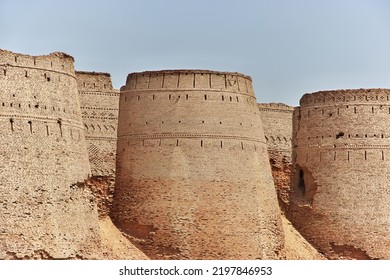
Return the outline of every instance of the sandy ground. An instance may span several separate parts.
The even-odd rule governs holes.
[[[146,255],[133,245],[114,225],[108,216],[99,219],[99,224],[101,237],[103,245],[105,249],[104,253],[105,259],[110,259],[114,260],[118,259],[135,260],[145,260],[149,259]]]
[[[285,236],[285,251],[287,260],[325,260],[326,258],[307,242],[286,218],[282,214],[282,220]]]

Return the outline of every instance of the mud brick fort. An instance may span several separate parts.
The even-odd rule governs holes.
[[[370,89],[325,91],[304,95],[296,108],[279,103],[257,104],[250,77],[238,73],[201,70],[172,70],[131,73],[120,90],[114,89],[108,73],[75,71],[73,57],[59,52],[41,56],[32,56],[0,50],[0,187],[0,259],[390,259],[390,178],[387,172],[390,162],[389,143],[390,89]]]

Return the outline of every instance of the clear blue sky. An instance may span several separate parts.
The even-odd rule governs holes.
[[[328,89],[381,87],[390,88],[390,1],[384,0],[233,0],[97,0],[93,1],[73,0],[52,1],[46,0],[0,0],[0,48],[33,55],[47,54],[54,51],[63,51],[75,57],[76,70],[110,72],[116,89],[124,84],[127,74],[136,71],[166,69],[204,69],[241,72],[252,77],[258,102],[281,102],[296,106],[304,93]]]

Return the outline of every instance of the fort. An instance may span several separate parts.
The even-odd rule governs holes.
[[[77,90],[77,86],[72,57],[62,53],[53,53],[49,55],[36,57],[0,51],[0,83],[1,109],[0,124],[1,130],[0,151],[0,172],[1,197],[0,233],[1,243],[0,258],[6,258],[7,254],[17,258],[40,258],[46,255],[55,258],[70,258],[82,255],[87,258],[93,255],[93,248],[97,246],[97,227],[96,206],[93,202],[93,195],[86,190],[77,187],[78,182],[83,182],[90,174],[90,170]]]
[[[279,258],[283,245],[281,222],[275,194],[260,117],[250,78],[242,74],[196,70],[177,70],[136,73],[130,74],[120,96],[118,134],[117,181],[114,198],[113,218],[115,225],[137,239],[140,248],[153,258],[190,259],[217,259],[222,257],[232,259]],[[216,235],[225,242],[215,242]]]
[[[388,187],[389,147],[390,90],[381,89],[325,91],[304,95],[296,108],[278,103],[257,103],[250,77],[239,73],[202,70],[167,70],[130,73],[120,91],[113,89],[109,73],[74,71],[73,57],[59,52],[41,56],[31,56],[0,50],[0,128],[0,180],[0,259],[325,259],[389,259],[389,196]]]
[[[362,89],[353,90],[325,91],[304,95],[300,102],[301,107],[296,109],[294,119],[294,143],[296,174],[294,192],[294,208],[291,213],[293,222],[303,235],[330,258],[390,259],[389,219],[390,207],[389,180],[388,171],[390,163],[390,132],[389,128],[390,114],[390,89]]]
[[[113,89],[111,81],[110,74],[106,73],[89,72],[81,71],[76,71],[76,76],[81,109],[82,119],[84,124],[86,136],[87,146],[92,175],[97,176],[115,176],[115,165],[116,147],[119,99],[119,94],[118,90]]]
[[[258,105],[263,125],[265,136],[267,143],[269,158],[275,185],[277,191],[279,204],[284,213],[287,213],[289,208],[291,188],[291,180],[293,176],[292,151],[292,133],[293,107],[280,103],[272,103],[268,104],[260,103]]]

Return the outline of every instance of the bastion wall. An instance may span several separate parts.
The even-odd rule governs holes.
[[[390,209],[389,176],[390,160],[390,89],[360,89],[353,90],[323,91],[305,95],[301,98],[300,105],[294,112],[294,137],[296,174],[293,191],[294,205],[291,218],[294,224],[302,234],[329,258],[390,259],[390,222],[389,217]]]
[[[9,258],[13,259],[46,258],[90,258],[97,241],[97,218],[96,207],[90,192],[82,187],[82,182],[90,175],[90,170],[82,121],[72,57],[61,52],[43,56],[30,56],[0,50],[0,128],[2,132],[0,138],[0,259]]]
[[[112,88],[112,86],[110,74],[106,73],[77,71],[76,72],[77,83],[80,101],[82,118],[84,125],[92,175],[97,176],[115,176],[115,165],[116,149],[117,129],[119,102],[119,91]]]
[[[283,237],[280,216],[267,153],[267,149],[260,117],[250,78],[241,74],[198,70],[168,70],[128,74],[126,85],[121,90],[119,108],[116,183],[112,216],[115,224],[133,238],[133,242],[150,257],[156,259],[277,259],[282,257]]]
[[[284,212],[287,212],[290,199],[290,193],[291,179],[293,174],[292,155],[292,131],[293,107],[280,103],[259,103],[258,105],[263,125],[265,137],[267,144],[270,164],[278,196],[279,205]]]

